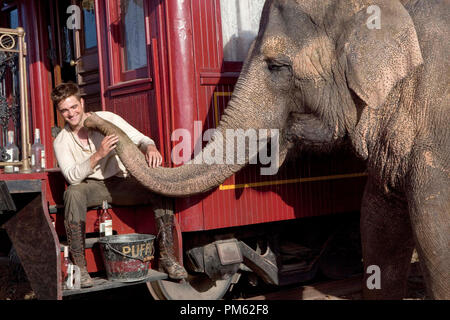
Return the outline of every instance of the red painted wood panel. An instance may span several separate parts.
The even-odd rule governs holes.
[[[49,61],[47,55],[48,45],[47,28],[44,16],[45,8],[45,3],[33,1],[25,1],[21,0],[18,4],[21,20],[21,24],[24,28],[26,33],[25,38],[27,46],[27,59],[28,99],[30,113],[30,126],[30,143],[33,143],[34,135],[34,129],[39,127],[41,134],[41,141],[45,147],[47,168],[53,168],[56,163],[53,152],[51,130],[53,122],[52,118],[53,114],[52,110],[53,106],[50,99],[51,86],[50,69]]]
[[[121,116],[127,121],[144,134],[152,138],[158,146],[159,142],[158,122],[156,106],[155,102],[154,91],[144,91],[127,94],[111,97],[107,106],[106,110]]]

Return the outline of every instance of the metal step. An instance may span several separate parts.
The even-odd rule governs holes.
[[[149,270],[148,277],[142,280],[138,281],[128,282],[110,281],[104,278],[100,277],[93,277],[94,286],[89,288],[84,288],[75,290],[71,290],[67,289],[63,290],[63,297],[94,292],[111,289],[129,286],[160,280],[168,279],[168,274],[153,270]]]

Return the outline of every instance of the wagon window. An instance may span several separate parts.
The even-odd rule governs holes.
[[[124,48],[123,53],[123,63],[124,71],[139,69],[147,65],[147,59],[145,35],[145,26],[144,13],[143,0],[121,0],[121,12],[122,28],[123,44]]]
[[[97,47],[96,29],[95,14],[94,8],[93,7],[91,8],[83,8],[84,34],[84,38],[85,44],[84,42],[85,49],[89,49],[92,48]]]
[[[18,10],[16,9],[14,9],[10,11],[9,16],[9,27],[13,29],[17,28],[19,26],[18,15]]]
[[[5,28],[15,29],[15,28],[19,27],[19,19],[18,10],[15,3],[12,1],[2,1],[0,0],[0,27]]]
[[[244,61],[247,55],[248,50],[252,42],[255,38],[258,32],[260,19],[262,10],[265,0],[240,0],[238,1],[222,0],[220,2],[221,18],[224,61]]]

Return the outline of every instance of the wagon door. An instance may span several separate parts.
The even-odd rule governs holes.
[[[76,83],[80,86],[82,97],[84,98],[87,111],[97,111],[102,109],[101,104],[100,78],[99,75],[99,61],[97,39],[96,12],[94,0],[51,0],[48,7],[49,56],[51,63],[51,69],[53,86],[56,86],[63,82],[67,82],[71,81]],[[57,119],[57,126],[61,129],[64,125],[64,121],[57,111],[55,112]]]
[[[98,47],[100,66],[100,87],[103,110],[114,112],[122,117],[140,131],[154,140],[166,163],[167,156],[164,149],[163,121],[169,121],[163,117],[162,102],[164,95],[160,78],[164,68],[163,45],[160,34],[161,22],[164,18],[164,13],[162,8],[163,2],[154,0],[107,0],[103,1],[95,1],[97,12],[98,36]]]
[[[80,87],[85,103],[87,111],[96,111],[101,110],[99,67],[99,61],[97,41],[97,33],[94,0],[79,0],[72,1],[74,10],[79,11],[80,24],[79,28],[76,28],[74,34],[74,57],[69,62],[70,66],[75,67],[76,81]]]

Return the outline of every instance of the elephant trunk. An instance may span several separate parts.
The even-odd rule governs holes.
[[[120,138],[115,150],[123,163],[132,175],[146,187],[153,192],[167,196],[187,196],[204,192],[216,187],[248,163],[256,163],[257,156],[265,153],[263,164],[271,163],[269,168],[261,168],[261,174],[275,174],[283,160],[289,147],[285,141],[280,141],[279,131],[286,119],[286,112],[279,112],[280,106],[285,105],[284,101],[276,100],[265,91],[264,79],[259,76],[260,66],[245,63],[242,73],[247,75],[239,78],[231,99],[221,118],[219,125],[209,142],[202,151],[192,160],[179,167],[173,168],[151,168],[147,165],[145,157],[123,131],[107,121],[93,114],[85,120],[84,125],[89,128],[97,129],[105,135],[115,134]],[[268,161],[268,133],[273,134],[273,130],[268,128],[275,128],[275,138],[270,137],[270,158]],[[245,142],[238,146],[238,140]],[[270,110],[264,113],[260,110]]]
[[[94,113],[93,113],[85,120],[84,125],[88,128],[95,129],[105,135],[117,135],[119,139],[115,150],[121,160],[129,172],[141,183],[147,188],[153,192],[167,196],[177,197],[193,195],[194,194],[205,192],[219,185],[230,176],[241,169],[246,164],[209,164],[195,158],[191,161],[179,167],[173,168],[150,168],[147,163],[144,155],[122,130],[108,121],[103,119]],[[221,141],[216,140],[211,142],[204,148],[203,153],[209,149],[214,150],[223,147],[218,145]]]

